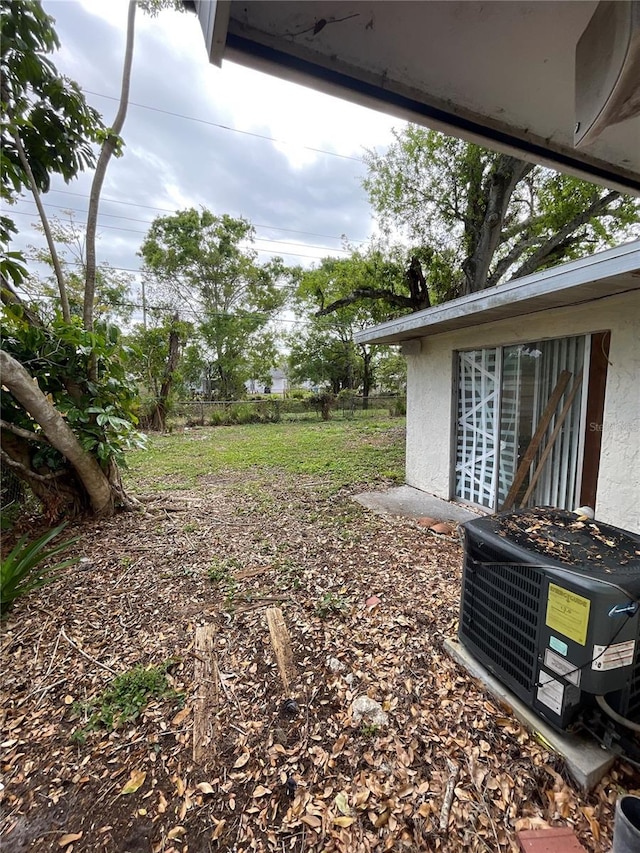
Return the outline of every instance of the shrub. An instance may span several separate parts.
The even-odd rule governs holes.
[[[316,411],[320,413],[323,421],[328,421],[331,416],[331,411],[335,404],[335,396],[329,391],[322,391],[312,397],[311,401]]]
[[[30,542],[27,535],[22,537],[2,562],[0,568],[0,613],[5,614],[16,599],[54,580],[61,571],[79,560],[77,556],[52,565],[43,567],[40,565],[55,556],[77,541],[78,537],[62,542],[47,550],[46,546],[67,526],[62,524],[46,533],[35,541]]]

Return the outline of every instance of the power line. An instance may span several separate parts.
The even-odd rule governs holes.
[[[314,152],[336,157],[356,162],[363,163],[363,159],[301,144],[292,142],[287,140],[281,140],[265,135],[238,129],[204,119],[177,113],[156,107],[142,104],[128,100],[128,105],[171,116],[203,124],[217,128],[281,144],[293,146]],[[114,101],[119,102],[120,98],[99,93],[86,89],[83,91],[88,94]]]
[[[156,305],[144,305],[140,303],[125,301],[109,302],[109,306],[116,307],[122,307],[143,310],[151,311],[168,312],[175,312],[175,308],[170,306]],[[255,311],[251,311],[242,315],[242,317],[267,317],[270,322],[283,323],[287,323],[295,325],[306,325],[305,321],[285,318],[271,317],[265,312]],[[38,292],[31,289],[26,291],[28,298],[37,299],[59,300],[59,296],[42,292]],[[237,316],[228,312],[217,312],[208,312],[207,316],[212,317],[216,317],[233,318]],[[183,309],[199,318],[203,314],[190,306],[183,306]]]
[[[89,211],[54,204],[50,202],[43,202],[44,206],[74,213],[86,214]],[[282,240],[274,238],[256,237],[255,241],[297,246],[301,245],[292,241]],[[347,249],[322,246],[314,244],[302,244],[302,248],[321,249],[330,252],[340,252],[349,253]],[[152,225],[152,221],[128,217],[124,217],[116,214],[100,213],[100,217],[104,216]],[[101,224],[100,227],[115,230],[119,230],[134,233],[146,234],[148,232],[139,230]],[[17,210],[12,213],[29,216],[35,216],[36,212],[26,212]],[[35,201],[26,198],[22,198],[19,203],[27,203],[35,205]],[[260,249],[258,251],[269,251]]]
[[[337,237],[337,236],[282,227],[256,223],[252,223],[254,227],[312,236],[321,237],[327,239],[343,240],[343,236]],[[101,200],[110,203],[136,207],[174,214],[176,212],[175,208],[170,209],[148,205],[102,197]],[[52,189],[49,192],[75,196],[88,199],[90,195],[66,190]],[[363,244],[367,242],[366,240],[353,240],[349,242]]]

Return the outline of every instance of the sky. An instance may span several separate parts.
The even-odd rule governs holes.
[[[193,206],[248,219],[255,227],[262,262],[279,253],[287,263],[308,266],[327,255],[342,256],[343,237],[356,246],[368,240],[376,230],[367,196],[360,183],[367,171],[362,159],[365,148],[383,151],[392,139],[392,129],[403,125],[399,119],[224,61],[221,69],[210,64],[198,20],[194,14],[165,11],[154,19],[138,10],[129,110],[122,134],[125,144],[123,157],[111,160],[102,192],[99,221],[98,259],[122,270],[138,270],[142,260],[136,255],[153,218]],[[127,8],[127,0],[44,0],[43,7],[53,18],[62,49],[52,57],[59,71],[77,81],[91,104],[101,113],[107,126],[115,116],[121,81]],[[79,223],[85,219],[92,173],[85,173],[69,185],[56,178],[44,199],[47,213],[65,218],[64,210],[72,210]],[[37,221],[34,203],[26,198],[10,211],[21,232],[13,248],[44,244],[43,238],[30,226]]]

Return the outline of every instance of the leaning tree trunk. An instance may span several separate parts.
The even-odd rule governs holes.
[[[0,367],[3,385],[41,428],[42,433],[33,433],[6,423],[2,423],[2,460],[22,479],[27,482],[44,506],[45,512],[49,517],[72,516],[89,509],[94,516],[111,516],[117,507],[132,508],[137,505],[136,501],[126,496],[121,484],[117,466],[111,465],[106,474],[95,458],[83,449],[69,425],[42,392],[33,378],[17,360],[4,351],[0,351]],[[45,474],[33,469],[31,462],[33,441],[49,444],[67,460],[68,468]]]
[[[133,57],[136,4],[135,0],[130,0],[128,12],[127,34],[119,108],[108,136],[102,146],[98,159],[91,188],[88,209],[86,235],[86,265],[83,322],[86,329],[91,330],[93,326],[93,316],[96,281],[96,242],[97,220],[100,197],[108,163],[116,150],[119,135],[123,127],[127,111]]]

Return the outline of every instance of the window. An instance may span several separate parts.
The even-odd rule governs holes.
[[[455,472],[455,497],[494,510],[525,505],[550,505],[563,508],[574,508],[579,501],[579,481],[582,447],[582,408],[585,360],[588,341],[582,336],[462,352],[457,354],[457,416]]]

